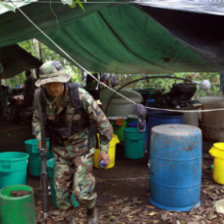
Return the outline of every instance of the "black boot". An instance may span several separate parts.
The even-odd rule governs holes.
[[[64,218],[64,223],[69,224],[75,224],[76,222],[75,223],[75,218],[66,218],[65,220]]]
[[[98,224],[98,220],[96,208],[95,207],[91,209],[87,209],[87,224]]]
[[[61,215],[64,217],[64,223],[69,224],[75,224],[75,213],[74,209],[73,209],[66,211],[62,211]]]
[[[70,222],[70,224],[75,224],[75,220],[73,218]]]

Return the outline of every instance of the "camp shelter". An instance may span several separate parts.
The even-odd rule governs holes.
[[[18,45],[15,44],[13,45],[0,48],[0,62],[2,67],[1,78],[9,78],[22,72],[30,69],[37,68],[43,63],[18,46]]]
[[[30,1],[29,5],[20,3],[20,9],[40,28],[74,59],[85,68],[90,71],[114,73],[132,73],[130,74],[155,73],[190,72],[209,72],[222,70],[223,49],[222,40],[224,18],[222,13],[217,13],[202,11],[197,12],[197,5],[190,11],[175,8],[175,10],[150,3],[155,1],[150,1],[148,5],[137,3],[109,1],[95,2],[92,0],[88,0],[88,4],[84,4],[85,11],[81,11],[80,7],[71,8],[55,0],[48,2],[42,0],[38,1]],[[64,55],[42,34],[18,10],[14,12],[1,8],[0,13],[0,47],[11,45],[32,38],[37,38],[59,54]],[[166,1],[156,1],[158,2],[168,2]]]
[[[125,3],[121,4],[112,3],[112,1],[108,4],[85,4],[86,11],[85,13],[78,7],[72,9],[61,4],[31,2],[26,5],[21,5],[21,9],[45,32],[61,47],[88,70],[97,71],[123,73],[162,73],[175,72],[220,71],[222,67],[220,62],[222,62],[222,15],[205,14],[192,12],[186,12],[179,10],[174,11],[169,9]],[[15,43],[35,37],[57,52],[62,53],[45,37],[16,9],[16,12],[0,11],[0,47],[10,46]],[[115,183],[122,183],[115,188],[121,190],[117,192],[113,191],[110,195],[112,195],[116,192],[120,201],[124,198],[118,194],[120,191],[127,193],[132,196],[136,194],[133,189],[142,194],[148,204],[148,198],[146,197],[145,190],[148,185],[148,179],[145,179],[145,185],[142,186],[142,179],[135,182],[130,182],[126,179],[133,179],[128,173],[115,170],[117,178],[126,178],[125,181],[116,181]],[[137,170],[137,174],[148,176],[148,167],[144,166],[144,174],[141,169],[136,169],[136,164],[130,163],[125,166],[129,168],[129,173],[132,173],[133,168]],[[204,192],[210,192],[214,193],[204,198],[207,200],[210,198],[217,198],[214,192],[217,188],[217,184],[212,188],[204,188],[208,185],[206,181],[202,185]],[[106,197],[107,200],[101,208],[106,208],[105,204],[109,205],[113,199],[116,202],[114,198],[110,197]],[[147,220],[152,220],[157,211],[152,213],[147,212]],[[18,147],[19,141],[17,142],[13,132],[10,137],[10,142],[16,142]],[[122,214],[124,218],[128,216],[121,211],[121,206],[117,206],[119,209],[116,214]],[[103,193],[109,189],[103,188],[106,184],[99,184]],[[8,145],[4,148],[15,150]],[[213,203],[208,204],[210,211]],[[208,213],[204,213],[205,219],[208,217]],[[117,174],[125,174],[125,176],[118,176]],[[162,211],[157,214],[162,217]],[[187,220],[189,220],[189,214],[187,214]],[[168,216],[166,211],[163,215]],[[24,128],[20,133],[24,133]],[[137,209],[133,207],[133,212]],[[137,213],[132,216],[136,217]],[[135,200],[133,204],[137,204]],[[212,212],[211,216],[215,216]]]

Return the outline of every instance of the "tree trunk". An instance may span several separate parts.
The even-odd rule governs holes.
[[[37,58],[38,58],[41,62],[43,58],[42,55],[41,43],[36,39],[33,39],[34,49],[36,57]],[[35,75],[38,79],[39,77],[39,70],[37,69],[35,69]]]

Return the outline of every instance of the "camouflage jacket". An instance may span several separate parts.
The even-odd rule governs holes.
[[[109,142],[112,138],[113,132],[112,126],[105,115],[91,95],[85,90],[81,88],[78,88],[79,96],[82,108],[84,109],[90,120],[92,120],[97,130],[100,134],[100,151],[107,154],[109,147]],[[47,116],[49,120],[54,120],[64,109],[66,106],[66,111],[73,113],[74,109],[71,104],[71,101],[69,95],[67,87],[65,93],[60,101],[60,106],[56,106],[54,103],[51,108],[47,103],[46,106],[46,110]],[[89,129],[87,126],[82,132],[78,133],[71,133],[71,136],[68,138],[67,145],[70,143],[79,147],[80,145],[80,151],[82,147],[83,148],[87,147],[88,137],[89,133]],[[35,102],[35,110],[33,116],[33,120],[32,124],[33,128],[33,132],[38,140],[42,139],[41,138],[41,133],[39,113]],[[51,102],[53,100],[47,95],[49,101]]]

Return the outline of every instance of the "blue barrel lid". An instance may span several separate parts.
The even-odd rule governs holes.
[[[190,156],[192,159],[201,156],[202,146],[202,138],[201,131],[198,127],[182,124],[168,124],[156,126],[152,128],[151,137],[151,154],[155,153],[165,159],[180,160],[184,160]]]
[[[162,124],[164,125],[159,125],[152,128],[152,132],[153,132],[165,135],[176,136],[186,136],[198,134],[201,134],[201,130],[197,127],[189,125],[181,124]]]

